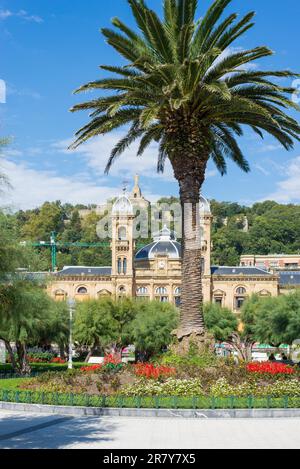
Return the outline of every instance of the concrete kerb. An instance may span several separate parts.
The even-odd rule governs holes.
[[[38,414],[61,415],[79,417],[95,417],[100,416],[120,417],[149,418],[177,418],[200,419],[250,419],[291,418],[300,418],[300,409],[220,409],[216,410],[208,409],[191,410],[181,409],[176,410],[172,409],[140,409],[118,408],[75,407],[17,403],[0,402],[0,410],[4,410],[22,412],[30,412]]]

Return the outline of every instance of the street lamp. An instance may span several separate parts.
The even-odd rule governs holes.
[[[75,310],[76,302],[74,299],[71,298],[67,300],[67,302],[69,309],[69,352],[68,369],[73,369],[73,353],[72,334],[73,318],[73,314]]]

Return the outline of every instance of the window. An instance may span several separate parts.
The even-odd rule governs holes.
[[[124,241],[127,240],[127,234],[126,227],[123,226],[118,229],[118,238],[120,241]]]
[[[83,287],[79,287],[81,288],[78,288],[77,293],[81,295],[86,295],[88,293],[87,288]]]
[[[67,293],[65,291],[61,290],[57,290],[55,293],[55,300],[58,301],[64,301],[66,299],[67,295]]]
[[[222,307],[223,303],[223,297],[215,297],[214,300],[215,304],[216,304]]]
[[[118,274],[120,275],[122,272],[122,260],[120,257],[118,260]]]
[[[145,287],[139,287],[137,290],[137,294],[140,295],[147,295],[148,293],[148,289]]]
[[[242,307],[246,299],[246,289],[243,287],[238,287],[236,290],[235,304],[235,308],[236,310],[240,310]]]
[[[156,294],[161,295],[166,295],[168,292],[166,288],[164,287],[160,287],[156,289]]]
[[[181,289],[182,288],[178,287],[176,289],[175,287],[174,294],[174,302],[176,307],[180,307],[181,305]]]
[[[123,272],[126,276],[127,272],[127,260],[128,259],[124,258],[123,263]]]
[[[160,301],[161,302],[169,302],[168,291],[166,287],[160,287],[156,289],[156,300]]]

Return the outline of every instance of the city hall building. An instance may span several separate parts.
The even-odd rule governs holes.
[[[111,242],[112,260],[112,265],[105,267],[69,266],[54,274],[48,286],[49,294],[57,300],[73,298],[79,301],[106,297],[121,298],[125,296],[137,298],[143,300],[157,300],[163,302],[170,302],[179,306],[181,297],[181,245],[176,239],[175,233],[169,230],[166,226],[153,237],[153,242],[136,251],[134,236],[134,225],[136,204],[145,209],[149,203],[143,197],[136,177],[134,190],[131,195],[121,194],[114,204],[111,212],[112,236]],[[264,297],[279,295],[281,288],[288,292],[290,284],[300,285],[300,271],[294,275],[290,272],[273,272],[254,265],[228,266],[211,266],[211,251],[212,247],[211,232],[213,219],[209,203],[205,198],[201,196],[200,211],[201,240],[203,256],[203,288],[204,302],[214,302],[238,312],[247,298],[253,294],[257,294]]]

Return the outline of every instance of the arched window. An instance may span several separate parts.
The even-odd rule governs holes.
[[[77,290],[77,294],[84,295],[86,295],[88,292],[86,287],[79,287]]]
[[[166,294],[168,293],[167,288],[163,287],[160,287],[156,289],[156,294],[161,295]]]
[[[245,295],[246,293],[246,289],[243,287],[239,287],[238,289],[237,287],[236,294],[239,295]]]
[[[161,302],[169,302],[168,291],[166,287],[158,287],[156,290],[156,300],[160,301]]]
[[[137,299],[141,301],[146,301],[150,299],[148,288],[144,286],[137,288]]]
[[[148,295],[148,288],[146,287],[139,287],[137,290],[137,294],[140,295]]]
[[[178,287],[176,289],[175,287],[174,294],[174,301],[176,306],[179,307],[181,306],[181,289],[182,288]]]
[[[123,227],[119,227],[118,232],[118,239],[122,241],[128,240],[127,239],[127,232],[126,227],[122,226]]]

